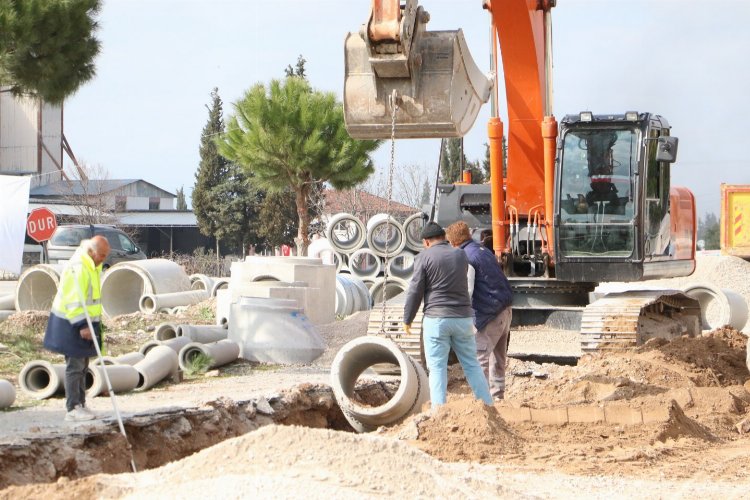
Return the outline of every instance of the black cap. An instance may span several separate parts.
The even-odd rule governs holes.
[[[434,222],[428,222],[423,229],[420,236],[421,239],[429,239],[444,236],[446,231],[438,224]]]

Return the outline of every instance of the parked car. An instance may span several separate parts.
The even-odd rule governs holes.
[[[83,239],[88,239],[96,235],[101,235],[107,239],[111,248],[110,254],[103,264],[105,269],[119,262],[146,259],[147,257],[131,239],[127,234],[112,225],[63,225],[58,227],[49,241],[47,246],[48,262],[52,264],[63,263],[71,258]]]

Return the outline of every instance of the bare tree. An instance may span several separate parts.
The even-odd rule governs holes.
[[[428,171],[425,167],[414,164],[401,165],[394,176],[394,199],[399,202],[410,207],[417,209],[421,208],[424,188],[425,184],[432,186]]]
[[[82,163],[76,168],[71,168],[66,172],[67,178],[62,180],[60,184],[60,197],[74,208],[77,213],[75,217],[76,221],[82,224],[114,224],[118,221],[115,213],[117,209],[117,196],[109,182],[109,172],[102,166]]]

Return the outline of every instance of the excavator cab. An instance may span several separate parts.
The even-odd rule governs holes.
[[[462,31],[425,31],[430,16],[413,0],[407,0],[402,7],[399,0],[373,0],[370,18],[358,33],[348,33],[345,42],[344,118],[347,130],[351,137],[358,139],[388,139],[394,134],[396,138],[432,138],[461,137],[469,131],[475,120],[481,107],[489,98],[494,81],[481,72],[471,57]],[[394,126],[392,113],[394,104],[397,108]]]

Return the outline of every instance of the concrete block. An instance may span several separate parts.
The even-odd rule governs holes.
[[[598,406],[568,406],[568,419],[570,423],[590,423],[605,422],[604,408]]]
[[[655,404],[644,406],[641,410],[643,421],[644,424],[663,423],[669,421],[671,404],[669,403],[655,403]]]
[[[507,422],[512,423],[527,422],[531,421],[531,412],[530,408],[526,407],[515,408],[509,407],[497,407],[497,410],[501,417]]]
[[[568,423],[568,407],[560,407],[562,408],[544,409],[531,409],[531,421],[536,423],[560,425]]]
[[[643,424],[643,416],[640,409],[634,409],[621,404],[607,404],[604,409],[606,423],[610,424],[627,425]]]
[[[740,434],[744,434],[750,432],[750,418],[746,418],[736,424],[736,428]]]

